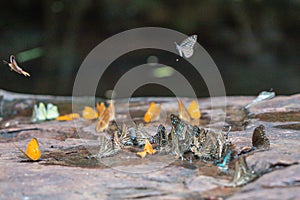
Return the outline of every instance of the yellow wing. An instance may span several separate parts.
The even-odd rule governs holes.
[[[26,151],[26,156],[30,159],[34,161],[38,160],[41,156],[41,151],[40,153],[38,142],[36,138],[33,138],[28,144]]]
[[[190,104],[188,110],[188,112],[191,118],[195,119],[199,119],[201,117],[201,113],[199,109],[198,103],[197,102],[193,100]]]
[[[190,122],[191,120],[190,115],[187,110],[186,108],[180,99],[178,99],[178,110],[179,118],[187,122]]]

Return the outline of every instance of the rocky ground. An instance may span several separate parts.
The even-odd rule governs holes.
[[[230,169],[227,173],[223,173],[214,165],[197,160],[179,160],[170,155],[157,154],[149,155],[142,159],[132,152],[122,152],[112,157],[97,160],[90,155],[97,153],[97,133],[95,133],[95,123],[84,119],[66,122],[50,121],[39,123],[29,123],[33,104],[41,101],[46,102],[52,102],[58,105],[61,113],[71,112],[71,98],[67,97],[37,96],[16,94],[0,91],[1,108],[0,153],[0,199],[124,199],[270,199],[300,199],[300,181],[300,95],[280,96],[260,103],[252,107],[246,112],[241,109],[255,97],[227,97],[227,109],[220,107],[215,110],[218,115],[227,114],[225,122],[233,127],[229,138],[238,150],[246,146],[251,146],[251,139],[254,128],[263,124],[271,144],[270,150],[264,151],[253,151],[246,155],[248,166],[261,176],[256,180],[240,187],[226,187],[233,177],[234,171],[234,159],[230,165]],[[177,103],[175,98],[138,98],[132,100],[130,104],[130,112],[135,121],[140,121],[147,108],[149,101],[160,102],[165,110],[166,115],[177,112]],[[27,144],[33,136],[37,138],[43,155],[40,160],[36,162],[28,161],[15,146],[25,149]],[[216,128],[221,121],[211,121],[210,117],[211,111],[210,99],[199,99],[199,104],[202,114],[199,126]],[[125,101],[120,100],[115,103],[118,120],[126,122],[126,116],[123,109],[127,106]],[[159,123],[145,124],[146,129],[154,133]],[[247,120],[248,124],[244,130],[242,124]],[[190,99],[183,99],[184,103],[189,103]],[[168,120],[166,120],[167,129],[169,130]]]

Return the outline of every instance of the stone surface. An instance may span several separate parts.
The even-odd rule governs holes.
[[[0,91],[2,116],[0,135],[0,199],[116,199],[144,199],[199,199],[203,198],[216,199],[299,199],[300,179],[300,130],[300,117],[300,95],[282,96],[255,105],[246,112],[241,109],[255,97],[227,97],[227,107],[226,111],[220,108],[217,113],[221,116],[225,111],[227,115],[225,123],[233,126],[230,139],[238,149],[251,145],[251,139],[254,128],[262,123],[266,128],[266,132],[271,144],[270,151],[254,151],[246,155],[248,166],[261,175],[258,179],[242,187],[234,188],[225,187],[233,177],[233,169],[224,175],[216,166],[197,160],[192,162],[177,160],[170,155],[155,154],[142,159],[136,156],[134,152],[123,152],[110,158],[99,160],[89,157],[97,152],[98,138],[99,133],[95,133],[95,123],[82,119],[66,122],[49,121],[36,124],[30,123],[31,108],[34,103],[41,101],[52,102],[58,105],[62,113],[71,112],[71,98],[65,97],[38,96],[14,94]],[[177,103],[175,98],[138,98],[132,100],[130,106],[130,112],[135,121],[140,122],[150,101],[160,102],[166,114],[177,113]],[[38,138],[42,155],[40,162],[30,162],[23,158],[22,154],[13,144],[25,149],[28,142],[32,137]],[[221,122],[215,121],[209,124],[211,111],[210,98],[198,99],[202,115],[200,126],[220,128]],[[126,122],[126,101],[121,100],[116,102],[117,118],[121,121]],[[150,133],[154,134],[160,122],[156,122],[144,126]],[[244,131],[242,124],[246,119],[249,122]],[[184,97],[183,101],[186,105],[191,101]],[[170,130],[169,124],[166,130]],[[167,118],[165,124],[169,123]]]

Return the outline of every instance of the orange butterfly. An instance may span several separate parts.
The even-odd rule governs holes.
[[[145,157],[147,153],[150,154],[155,154],[156,152],[156,150],[154,150],[151,144],[148,140],[147,138],[145,141],[145,143],[144,150],[141,152],[137,152],[137,155],[141,156],[143,158]]]
[[[198,103],[197,102],[193,100],[190,104],[188,109],[186,109],[186,108],[180,99],[178,99],[178,108],[179,118],[187,122],[190,122],[192,118],[193,119],[199,119],[201,117],[201,113],[199,109]]]
[[[62,115],[56,118],[57,121],[68,121],[79,118],[81,116],[77,113],[70,113],[72,114]]]
[[[36,138],[32,138],[30,142],[29,142],[25,153],[22,149],[15,145],[26,157],[33,161],[37,161],[41,156],[41,152],[39,148],[38,142]]]
[[[148,123],[152,121],[158,120],[161,110],[161,105],[157,106],[154,102],[151,102],[149,106],[147,111],[144,116],[144,120],[147,124]]]
[[[109,105],[106,109],[104,103],[101,103],[99,106],[97,103],[97,109],[99,114],[96,126],[96,130],[97,132],[101,132],[108,128],[109,122],[115,119],[115,110],[114,105],[112,100],[111,100]]]
[[[96,111],[92,108],[88,106],[86,106],[82,112],[83,119],[84,118],[90,120],[95,119],[99,116],[98,115]]]

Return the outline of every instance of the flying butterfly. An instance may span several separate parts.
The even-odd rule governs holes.
[[[194,50],[193,48],[197,40],[197,35],[193,35],[189,37],[182,41],[182,42],[179,46],[175,41],[176,48],[178,51],[181,57],[183,57],[183,54],[186,58],[190,58],[193,54]]]
[[[30,78],[30,74],[22,69],[23,68],[19,67],[17,63],[14,55],[12,55],[10,56],[10,60],[9,62],[4,60],[3,61],[4,64],[8,64],[8,67],[9,65],[11,71],[14,71],[20,74],[23,74],[25,76],[29,76]]]
[[[37,161],[41,156],[41,153],[39,147],[38,142],[36,138],[32,138],[30,142],[28,144],[26,150],[26,151],[25,153],[22,149],[15,145],[19,150],[20,151],[28,158],[33,161]]]

